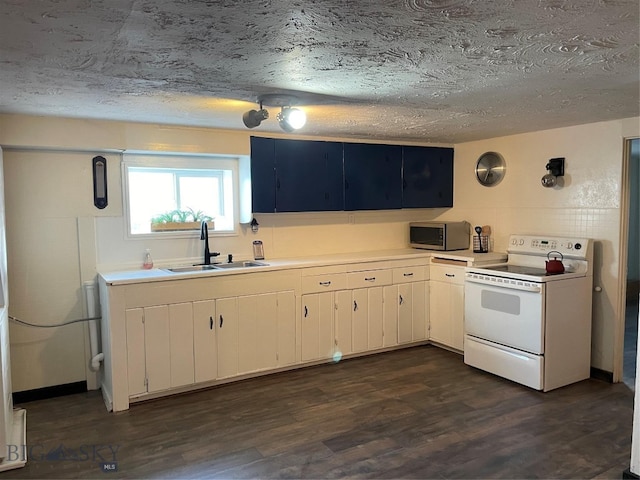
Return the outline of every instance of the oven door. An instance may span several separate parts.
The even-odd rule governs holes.
[[[474,279],[472,275],[467,274],[465,281],[465,333],[469,335],[525,351],[534,354],[544,354],[544,283],[521,282],[506,280],[497,280]]]

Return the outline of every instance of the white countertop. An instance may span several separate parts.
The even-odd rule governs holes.
[[[430,252],[430,256],[433,258],[441,258],[453,260],[466,261],[468,266],[475,266],[506,262],[507,254],[503,252],[474,253],[473,250],[459,250],[461,251],[439,252]]]
[[[445,252],[409,248],[394,250],[358,252],[293,258],[271,259],[260,260],[260,264],[265,262],[266,266],[232,269],[219,269],[190,272],[171,272],[164,268],[145,269],[99,273],[107,284],[115,285],[142,283],[183,279],[254,273],[287,269],[292,269],[369,262],[423,258],[427,261],[432,257],[468,262],[468,266],[501,262],[506,261],[507,255],[501,252],[475,253],[471,250],[465,250]]]

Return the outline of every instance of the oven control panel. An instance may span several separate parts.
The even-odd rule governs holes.
[[[586,238],[575,238],[548,236],[518,235],[511,235],[509,242],[508,253],[532,254],[535,255],[546,254],[553,251],[572,258],[586,258],[588,248],[590,244],[590,240]]]

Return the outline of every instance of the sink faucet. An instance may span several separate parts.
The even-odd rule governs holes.
[[[220,254],[219,252],[215,252],[211,253],[209,249],[209,243],[207,222],[202,220],[201,227],[201,234],[200,239],[204,241],[204,260],[203,265],[211,265],[211,257],[219,256]]]

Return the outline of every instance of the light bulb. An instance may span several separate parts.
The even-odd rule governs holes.
[[[305,125],[306,121],[306,114],[302,110],[295,108],[290,108],[287,119],[288,122],[293,129],[300,129]]]
[[[302,110],[295,108],[286,107],[282,107],[281,112],[277,115],[277,119],[281,128],[288,133],[301,128],[306,124],[306,114]]]

